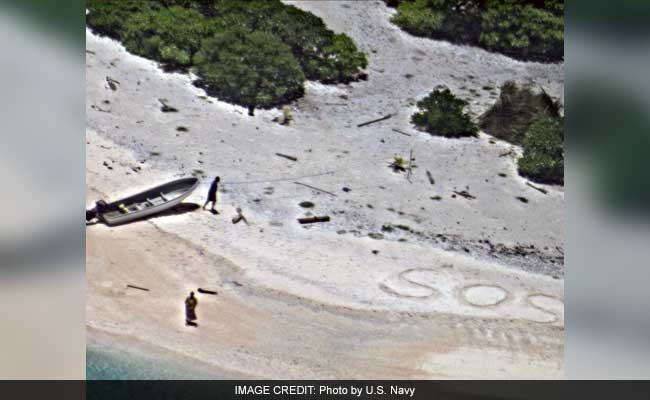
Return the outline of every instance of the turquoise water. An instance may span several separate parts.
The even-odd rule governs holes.
[[[86,373],[88,380],[182,380],[199,379],[208,380],[215,379],[215,376],[209,375],[175,363],[169,360],[121,351],[96,345],[87,346]]]

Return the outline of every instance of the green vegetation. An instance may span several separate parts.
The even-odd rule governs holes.
[[[491,51],[499,52],[518,59],[548,62],[555,62],[563,60],[564,0],[386,0],[387,5],[397,7],[398,13],[392,18],[393,22],[409,33],[420,36],[483,47]]]
[[[197,11],[176,6],[159,10],[150,10],[134,14],[128,18],[121,32],[120,36],[127,50],[135,54],[158,61],[172,67],[189,67],[192,63],[192,57],[198,51],[201,37],[205,36],[207,30],[203,15]]]
[[[285,103],[302,95],[304,76],[299,64],[292,55],[290,48],[274,35],[263,32],[248,33],[240,30],[231,30],[205,39],[194,59],[198,74],[202,77],[208,91],[213,91],[224,100],[246,105],[251,116],[257,107],[269,107]]]
[[[352,40],[345,35],[332,33],[319,17],[277,0],[126,0],[116,1],[88,0],[87,24],[98,33],[121,40],[130,52],[161,62],[166,68],[179,69],[196,68],[201,81],[213,93],[224,100],[249,107],[250,112],[257,107],[270,107],[283,104],[303,94],[303,80],[308,79],[329,83],[345,83],[364,77],[362,71],[367,65],[366,55],[358,51]],[[217,44],[220,48],[208,48]]]
[[[562,184],[564,171],[564,119],[560,117],[559,105],[544,92],[536,93],[529,87],[521,87],[512,82],[505,82],[501,88],[501,94],[497,101],[480,119],[480,127],[487,133],[491,135],[523,147],[524,155],[518,162],[519,173],[536,182]]]
[[[518,160],[518,169],[520,174],[536,182],[564,184],[564,118],[541,117],[531,124],[525,136],[523,144],[524,152],[523,157]]]
[[[437,89],[428,96],[418,102],[417,104],[419,111],[412,115],[411,122],[421,129],[433,135],[437,135],[447,137],[455,137],[476,136],[478,131],[477,127],[470,118],[464,111],[467,102],[454,96],[448,89],[441,90]]]

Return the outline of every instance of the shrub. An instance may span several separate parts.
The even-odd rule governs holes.
[[[542,183],[552,183],[563,184],[564,180],[564,123],[563,118],[544,117],[540,117],[531,124],[527,131],[523,141],[523,146],[524,152],[523,157],[518,160],[518,169],[520,174],[534,181]]]
[[[398,13],[392,18],[392,22],[411,34],[458,43],[472,44],[519,59],[555,62],[563,59],[564,0],[413,0],[391,1],[385,0],[389,6],[397,6]]]
[[[194,62],[206,88],[221,99],[249,107],[249,114],[253,116],[254,108],[266,108],[286,103],[304,94],[303,82],[305,78],[299,64],[292,55],[290,48],[274,35],[263,32],[254,32],[250,33],[240,29],[235,29],[204,39],[201,48],[194,57]]]
[[[479,4],[472,0],[417,0],[413,1],[403,1],[398,4],[398,13],[391,20],[406,31],[415,35],[463,43],[474,43],[478,42],[480,21]]]
[[[122,37],[125,46],[130,52],[159,61],[173,67],[187,67],[191,65],[192,57],[200,47],[200,41],[207,31],[205,21],[201,13],[197,11],[176,6],[159,10],[141,12],[131,16],[124,25]]]
[[[292,6],[287,6],[276,0],[253,0],[249,1],[221,0],[216,7],[216,12],[219,17],[215,20],[216,32],[237,27],[251,31],[262,31],[274,34],[281,38],[284,43],[288,45],[299,62],[307,78],[324,82],[346,82],[356,79],[363,68],[367,67],[367,60],[365,55],[357,50],[356,46],[350,38],[342,34],[338,35],[328,29],[321,18]]]
[[[496,51],[514,57],[527,60],[550,61],[562,60],[564,53],[564,29],[563,16],[544,9],[538,8],[531,4],[522,4],[514,0],[493,0],[488,3],[486,10],[482,14],[480,42],[487,50]],[[560,7],[555,3],[553,7]]]
[[[480,117],[479,125],[482,130],[493,136],[515,144],[522,144],[527,130],[532,122],[541,117],[559,117],[559,105],[544,92],[536,93],[529,87],[521,87],[511,81],[507,81],[502,85],[499,100]]]
[[[148,0],[122,0],[118,1],[104,0],[87,0],[86,6],[90,13],[86,17],[88,25],[99,34],[108,36],[116,39],[120,39],[125,21],[133,14],[160,9],[160,5]]]
[[[464,107],[469,103],[454,96],[447,88],[443,90],[436,90],[422,100],[417,103],[419,110],[411,118],[411,122],[421,129],[433,135],[437,135],[447,137],[453,137],[476,136],[478,131],[476,126],[464,111]]]

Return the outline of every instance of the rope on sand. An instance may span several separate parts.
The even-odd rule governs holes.
[[[268,183],[277,182],[294,181],[307,178],[317,177],[321,176],[332,175],[336,173],[336,171],[330,171],[326,172],[312,175],[308,175],[296,177],[286,178],[271,179],[251,181],[227,182],[222,182],[221,185],[243,185],[247,184]]]

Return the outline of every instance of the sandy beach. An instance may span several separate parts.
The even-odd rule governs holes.
[[[471,97],[470,110],[475,117],[493,104],[497,96],[481,87],[499,87],[504,81],[533,82],[563,101],[563,66],[520,62],[479,49],[412,37],[389,22],[391,11],[380,2],[290,2],[321,17],[331,29],[348,34],[369,57],[368,80],[345,85],[323,85],[308,81],[306,96],[291,105],[294,121],[287,127],[272,120],[282,114],[280,110],[261,110],[249,118],[245,109],[206,97],[187,74],[165,73],[153,62],[128,54],[120,44],[87,31],[86,77],[87,97],[87,204],[101,198],[112,200],[181,176],[199,176],[204,182],[185,202],[202,206],[212,176],[222,176],[218,216],[189,206],[174,213],[119,227],[87,225],[87,323],[90,340],[147,353],[175,354],[179,363],[191,363],[217,377],[302,378],[561,378],[563,374],[564,191],[560,186],[544,186],[546,194],[533,189],[516,173],[516,147],[481,133],[478,139],[445,139],[418,132],[408,123],[416,101],[441,84],[463,97]],[[219,292],[215,295],[199,295],[198,328],[184,326],[183,301],[190,291],[200,287]],[[410,182],[386,167],[393,155],[407,156],[412,150],[416,167]],[[330,215],[330,223],[302,226],[295,219],[310,215]],[[389,114],[393,118],[360,129],[357,124]],[[166,99],[179,113],[161,113],[159,99]],[[250,224],[230,222],[239,206]],[[116,91],[108,88],[107,76],[120,82]],[[453,195],[463,189],[474,195],[474,200]],[[276,156],[276,152],[295,156],[297,162]],[[127,284],[148,288],[149,292],[127,288]],[[331,193],[317,191],[294,182],[308,184]],[[314,204],[313,209],[299,206],[305,200]],[[425,170],[436,178],[432,186]]]

